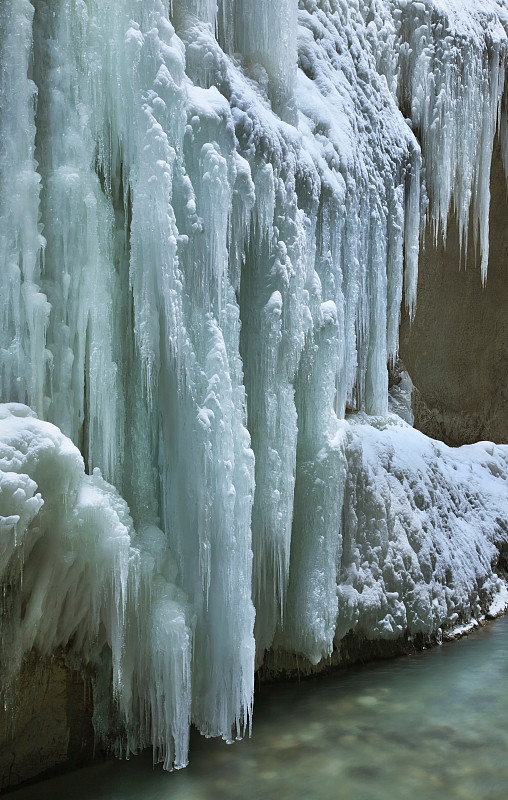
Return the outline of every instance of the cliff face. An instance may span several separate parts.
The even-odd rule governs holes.
[[[461,248],[457,221],[453,217],[449,222],[445,241],[440,234],[436,242],[429,225],[420,255],[416,314],[412,323],[403,311],[400,333],[400,355],[414,383],[413,406],[416,427],[428,435],[454,446],[484,440],[508,443],[508,382],[506,366],[508,359],[508,207],[506,179],[499,140],[493,153],[490,187],[489,267],[486,285],[482,285],[473,226],[468,227],[467,251]]]
[[[41,660],[33,654],[25,662],[17,679],[14,692],[10,699],[10,707],[0,706],[0,791],[46,773],[53,774],[64,765],[67,769],[80,766],[91,759],[94,751],[94,733],[91,720],[92,716],[91,690],[89,678],[66,667],[62,653],[58,652],[52,659]]]

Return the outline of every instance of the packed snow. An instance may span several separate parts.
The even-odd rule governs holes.
[[[508,154],[508,127],[503,96],[508,24],[507,0],[280,0],[122,0],[4,0],[0,9],[0,385],[1,508],[0,572],[3,594],[1,677],[7,703],[23,657],[34,647],[43,657],[62,646],[73,663],[90,663],[96,673],[94,723],[97,736],[123,755],[150,744],[167,769],[186,765],[190,721],[205,734],[232,739],[251,729],[255,669],[270,649],[297,654],[314,664],[329,656],[350,629],[367,639],[422,635],[430,639],[485,612],[504,590],[495,565],[508,537],[508,449],[484,442],[454,451],[423,436],[388,408],[410,420],[407,376],[389,391],[389,371],[396,365],[401,302],[414,314],[419,246],[426,230],[444,237],[449,216],[455,214],[464,238],[469,223],[478,239],[479,268],[488,279],[489,166],[496,132]]]

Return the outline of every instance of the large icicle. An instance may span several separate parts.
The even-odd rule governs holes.
[[[34,9],[28,0],[5,0],[0,11],[0,95],[2,106],[0,118],[0,291],[2,300],[0,306],[0,388],[11,400],[28,401],[40,413],[44,412],[43,393],[46,365],[45,336],[50,309],[45,296],[39,289],[41,259],[45,243],[39,213],[40,178],[35,159],[35,130],[34,115],[37,104],[37,85],[28,77],[32,43],[32,24]]]

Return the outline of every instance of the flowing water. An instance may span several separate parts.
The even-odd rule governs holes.
[[[192,736],[189,768],[170,774],[152,766],[149,752],[126,762],[107,762],[14,793],[15,800],[70,798],[78,800],[273,800],[399,800],[434,798],[473,800],[504,800],[508,795],[508,615],[459,641],[414,655],[300,683],[265,685],[256,694],[253,737],[231,745],[197,736]]]

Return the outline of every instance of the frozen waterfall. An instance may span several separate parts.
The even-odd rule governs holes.
[[[439,238],[455,214],[463,237],[473,224],[483,279],[487,280],[490,161],[496,132],[508,154],[508,120],[503,92],[508,42],[508,0],[34,0],[3,0],[0,9],[0,395],[0,573],[3,590],[0,685],[7,706],[22,660],[33,647],[44,657],[62,646],[73,661],[94,668],[95,735],[122,756],[151,744],[167,769],[186,765],[190,722],[206,735],[234,739],[251,727],[255,670],[269,652],[279,665],[296,654],[313,665],[336,656],[349,630],[368,639],[437,635],[484,611],[502,586],[493,569],[501,543],[508,544],[508,447],[483,443],[453,451],[415,431],[388,409],[388,365],[396,360],[401,303],[415,311],[419,245],[428,220]]]

